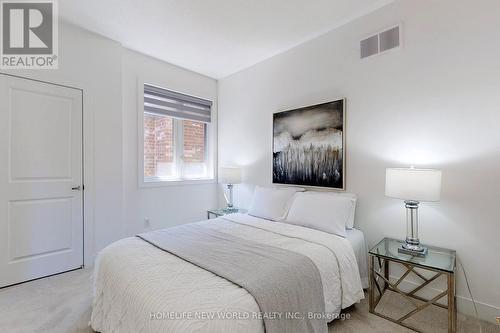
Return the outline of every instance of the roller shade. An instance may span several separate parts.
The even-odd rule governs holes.
[[[152,115],[167,116],[177,118],[203,122],[207,123],[211,123],[211,110],[212,102],[207,100],[171,91],[144,83],[144,112]]]

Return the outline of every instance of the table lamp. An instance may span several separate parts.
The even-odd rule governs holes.
[[[426,201],[431,202],[440,200],[441,184],[441,171],[433,169],[417,169],[412,167],[410,168],[387,168],[386,173],[385,196],[404,200],[406,212],[407,233],[405,243],[398,250],[398,252],[417,256],[425,256],[427,253],[427,248],[421,246],[418,236],[418,206],[421,201]]]
[[[219,183],[226,184],[229,191],[229,198],[224,194],[228,206],[224,209],[226,212],[232,212],[237,211],[233,204],[233,188],[234,184],[238,184],[241,183],[241,168],[231,167],[221,167],[219,170]]]

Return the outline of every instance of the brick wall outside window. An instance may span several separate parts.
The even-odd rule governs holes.
[[[144,173],[145,177],[162,176],[158,174],[158,165],[162,164],[173,163],[173,122],[172,118],[166,117],[158,117],[145,114],[144,117]]]
[[[206,124],[201,122],[183,120],[183,132],[184,140],[183,147],[184,163],[203,163],[205,160],[205,147],[206,137],[205,139],[206,132],[205,128]]]
[[[168,176],[173,162],[174,144],[173,129],[174,123],[173,118],[156,116],[145,114],[144,117],[144,175],[147,177],[164,176]],[[194,121],[183,120],[182,125],[184,141],[182,146],[183,148],[184,163],[192,165],[205,162],[206,146],[206,124]]]

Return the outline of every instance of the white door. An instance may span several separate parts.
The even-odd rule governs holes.
[[[80,90],[0,74],[0,288],[5,286],[78,268],[83,265],[83,214],[82,169],[82,94]]]

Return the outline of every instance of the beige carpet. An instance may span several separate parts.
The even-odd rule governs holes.
[[[59,333],[90,333],[94,332],[88,327],[91,309],[91,270],[78,270],[0,290],[0,332],[19,333],[40,333],[44,332]],[[337,320],[330,324],[330,332],[348,333],[377,332],[384,333],[413,332],[393,323],[368,313],[367,302],[363,302],[352,307],[345,312],[349,319],[343,320]],[[416,317],[416,322],[424,332],[446,332],[446,315],[443,310],[435,307],[430,307]],[[378,310],[396,314],[402,312],[407,305],[395,294],[388,294],[379,305]],[[460,332],[479,332],[478,322],[472,318],[459,315],[458,327]],[[500,326],[482,322],[484,333],[500,332]]]

